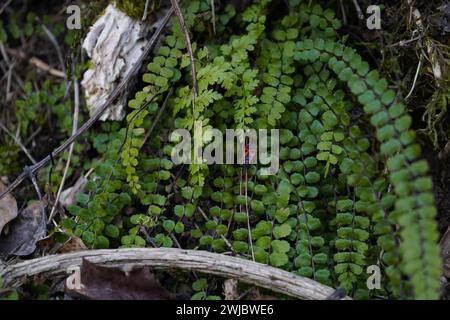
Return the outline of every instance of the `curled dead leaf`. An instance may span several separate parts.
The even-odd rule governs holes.
[[[73,297],[83,299],[106,300],[163,300],[174,299],[174,295],[161,286],[159,282],[147,268],[141,269],[137,269],[126,272],[118,268],[113,268],[95,265],[84,258],[80,270],[80,280],[81,284],[79,288],[69,288],[65,285],[65,292]]]
[[[59,201],[61,205],[67,208],[71,205],[76,204],[76,196],[84,191],[85,188],[87,184],[88,180],[85,176],[81,176],[72,187],[68,188],[61,193]]]
[[[25,256],[35,252],[37,241],[46,236],[46,219],[45,214],[43,211],[47,205],[47,200],[43,199],[42,201],[36,201],[32,203],[18,214],[18,216],[10,225],[10,232],[6,235],[0,235],[0,256],[10,256],[8,255]]]
[[[0,199],[0,235],[5,225],[17,217],[18,211],[17,203],[15,199],[11,194],[7,194],[4,198]],[[4,184],[0,181],[0,193],[4,191],[5,189],[6,188]]]

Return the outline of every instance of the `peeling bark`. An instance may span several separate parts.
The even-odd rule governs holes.
[[[92,65],[90,69],[85,72],[82,83],[85,93],[87,103],[91,116],[94,114],[97,107],[103,104],[111,93],[117,86],[123,78],[140,58],[144,51],[144,48],[148,42],[148,38],[145,37],[158,21],[151,23],[134,20],[118,9],[114,4],[110,4],[106,9],[104,13],[95,23],[91,28],[83,43],[83,47],[91,59]],[[107,109],[99,120],[122,120],[125,115],[125,109],[128,96],[122,95],[118,100]],[[154,17],[153,20],[159,20]]]

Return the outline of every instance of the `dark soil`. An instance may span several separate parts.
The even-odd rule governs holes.
[[[428,160],[430,167],[430,172],[433,178],[434,190],[436,201],[436,205],[438,209],[438,217],[437,215],[438,227],[441,235],[446,231],[450,224],[450,155],[442,155],[428,146],[423,145],[423,155]]]

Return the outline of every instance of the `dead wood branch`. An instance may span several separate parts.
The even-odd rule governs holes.
[[[0,276],[4,279],[6,286],[19,286],[26,277],[41,276],[47,277],[64,276],[69,267],[80,266],[83,258],[93,263],[105,266],[126,268],[135,267],[172,268],[200,272],[236,280],[264,288],[299,299],[316,300],[325,299],[334,293],[334,289],[307,278],[300,277],[283,270],[240,258],[202,251],[187,250],[168,248],[140,248],[132,249],[91,250],[58,255],[51,255],[6,266],[0,270]]]

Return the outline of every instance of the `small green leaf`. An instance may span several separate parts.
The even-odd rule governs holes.
[[[292,230],[290,225],[286,223],[285,223],[280,226],[275,226],[273,230],[274,237],[277,239],[283,238],[286,237],[290,234]]]
[[[270,255],[269,260],[270,258],[270,264],[275,267],[281,267],[288,263],[289,261],[289,260],[288,256],[284,253],[276,252],[272,252]]]

